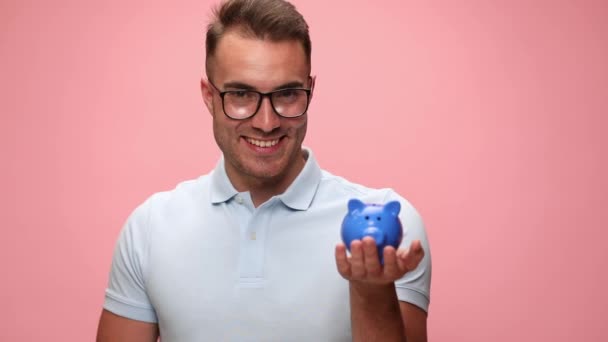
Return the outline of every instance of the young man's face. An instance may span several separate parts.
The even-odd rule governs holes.
[[[217,90],[203,80],[203,93],[206,105],[213,117],[214,136],[218,145],[224,154],[226,169],[233,182],[246,183],[275,180],[294,178],[303,166],[301,147],[307,128],[307,114],[294,118],[283,118],[275,113],[268,97],[264,98],[256,114],[252,117],[242,120],[235,120],[228,117],[223,112],[222,101]],[[211,66],[210,81],[221,91],[251,89],[266,93],[287,86],[294,87],[310,88],[309,67],[302,45],[297,41],[286,41],[276,42],[254,38],[246,38],[234,31],[229,31],[219,41]]]

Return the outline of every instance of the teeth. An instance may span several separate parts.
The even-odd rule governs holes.
[[[279,139],[269,141],[265,141],[257,140],[250,138],[246,138],[246,140],[250,143],[259,147],[266,147],[264,148],[270,147],[276,145],[279,141]]]

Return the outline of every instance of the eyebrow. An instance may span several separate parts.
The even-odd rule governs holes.
[[[236,81],[234,82],[228,82],[223,85],[224,89],[229,89],[250,90],[258,90],[254,86],[241,82]],[[286,83],[274,88],[273,90],[277,90],[291,88],[303,88],[303,83],[298,81],[294,81]]]

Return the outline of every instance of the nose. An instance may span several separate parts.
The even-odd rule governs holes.
[[[270,98],[267,97],[262,99],[262,102],[258,111],[252,118],[252,123],[253,127],[261,130],[266,133],[270,133],[271,132],[280,126],[280,118],[274,111],[270,102]]]

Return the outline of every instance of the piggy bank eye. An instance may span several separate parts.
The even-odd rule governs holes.
[[[368,220],[369,218],[369,216],[365,216],[365,220]]]
[[[376,220],[381,221],[381,217],[380,216],[376,218],[378,219]]]

